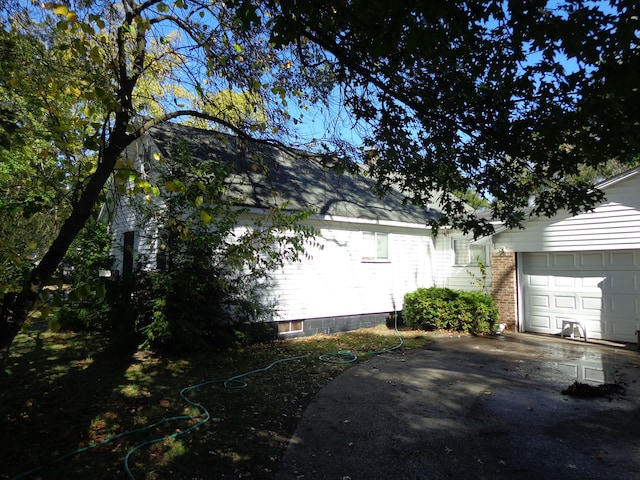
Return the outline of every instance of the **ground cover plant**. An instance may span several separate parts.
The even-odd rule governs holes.
[[[424,332],[401,330],[403,344],[400,348],[395,329],[381,327],[333,335],[322,335],[190,354],[179,358],[169,358],[138,350],[124,341],[111,342],[105,336],[86,333],[60,333],[44,332],[17,336],[7,371],[1,378],[0,399],[0,479],[14,478],[34,468],[47,467],[23,478],[53,480],[75,478],[109,479],[128,478],[123,466],[124,456],[134,447],[155,438],[163,440],[141,448],[129,456],[130,473],[137,479],[273,478],[300,416],[316,392],[345,369],[368,358],[367,353],[393,349],[389,354],[402,355],[409,349],[419,348],[429,343],[429,336]],[[264,368],[276,361],[302,356],[242,378],[247,388],[225,388],[218,382],[187,392],[190,399],[205,406],[212,416],[209,421],[188,434],[175,438],[171,436],[194,425],[197,420],[177,420],[70,456],[54,463],[49,462],[123,432],[141,428],[164,418],[198,414],[197,408],[184,402],[179,393],[182,388],[216,379],[224,379]],[[333,363],[319,360],[320,355],[349,350],[359,358],[353,363]]]

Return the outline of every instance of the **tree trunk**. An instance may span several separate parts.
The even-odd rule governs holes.
[[[109,177],[113,171],[118,158],[134,138],[126,133],[126,128],[129,122],[129,115],[121,113],[116,116],[116,121],[107,146],[104,149],[96,171],[90,179],[78,202],[74,205],[69,218],[65,221],[51,246],[39,263],[31,272],[21,291],[17,294],[11,292],[5,295],[0,313],[0,366],[6,365],[11,344],[23,325],[27,317],[38,299],[43,288],[51,278],[73,241],[77,236],[89,218]]]

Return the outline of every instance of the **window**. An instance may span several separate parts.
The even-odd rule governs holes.
[[[387,233],[371,232],[362,232],[362,261],[385,261],[389,259],[388,250],[389,242]]]
[[[476,265],[481,262],[486,264],[486,249],[484,245],[471,244],[469,240],[463,239],[453,240],[454,264],[459,266]]]
[[[278,329],[278,333],[283,334],[290,333],[299,332],[303,331],[303,323],[300,319],[295,321],[277,321]]]

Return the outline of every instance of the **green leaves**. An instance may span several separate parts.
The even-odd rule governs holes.
[[[534,195],[541,206],[535,213],[546,214],[565,208],[588,209],[597,199],[597,193],[574,178],[582,164],[598,165],[603,159],[620,158],[629,166],[640,151],[640,140],[631,132],[640,122],[639,111],[630,112],[627,106],[639,103],[638,40],[629,34],[640,29],[638,5],[627,2],[579,2],[497,3],[452,2],[444,0],[392,2],[380,1],[287,1],[268,2],[274,13],[271,39],[278,45],[296,45],[302,37],[326,51],[325,59],[338,73],[343,103],[360,123],[371,127],[365,141],[379,152],[379,159],[368,169],[381,193],[399,183],[409,202],[441,205],[445,213],[439,222],[473,230],[477,233],[491,231],[491,226],[467,211],[464,204],[455,200],[455,193],[473,190],[482,198],[495,199],[494,218],[516,227],[525,216],[527,200]],[[623,85],[612,79],[634,79]]]
[[[164,182],[164,187],[167,191],[172,193],[179,192],[184,192],[186,187],[182,181],[178,179],[174,179]]]

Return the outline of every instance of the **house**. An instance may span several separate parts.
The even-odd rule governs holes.
[[[591,211],[573,216],[569,213],[559,214],[551,218],[536,218],[526,222],[524,230],[508,230],[493,235],[492,265],[494,296],[498,302],[502,320],[515,326],[521,331],[548,334],[559,334],[573,326],[566,322],[581,321],[589,338],[625,342],[635,342],[640,322],[640,169],[636,168],[597,185],[605,194],[606,200]],[[574,333],[583,334],[579,327]]]
[[[252,216],[259,216],[271,207],[287,202],[287,209],[313,211],[306,222],[317,230],[316,244],[308,248],[308,256],[299,262],[289,263],[274,273],[268,298],[278,306],[276,320],[280,334],[296,336],[349,330],[384,323],[390,315],[402,309],[404,295],[420,287],[443,286],[459,289],[479,289],[483,287],[477,259],[487,262],[488,246],[473,246],[469,237],[454,231],[444,230],[435,238],[426,223],[441,214],[436,204],[424,208],[405,204],[399,192],[395,191],[381,199],[372,190],[374,183],[363,169],[360,174],[339,174],[326,167],[320,159],[301,152],[287,151],[239,140],[235,137],[173,123],[168,123],[156,127],[128,148],[123,161],[143,174],[152,176],[160,158],[168,158],[176,144],[187,144],[193,158],[198,161],[214,159],[233,166],[227,187],[240,206],[248,208]],[[131,204],[121,196],[112,213],[111,227],[114,238],[115,268],[125,275],[137,268],[154,269],[159,249],[157,232],[161,226],[148,222],[143,224]]]

